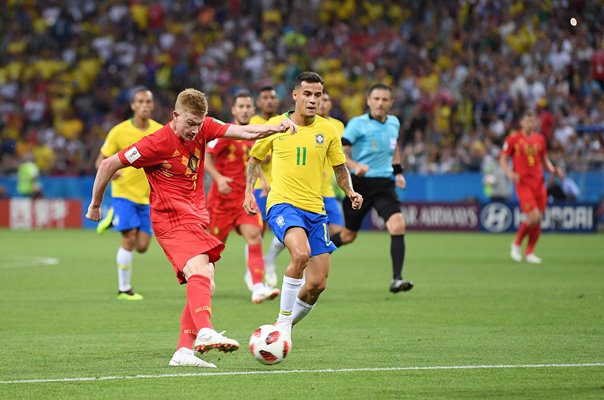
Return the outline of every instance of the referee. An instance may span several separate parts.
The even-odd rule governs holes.
[[[373,207],[386,223],[386,227],[391,237],[390,251],[393,277],[389,290],[393,293],[412,290],[413,282],[404,279],[402,274],[405,255],[405,222],[400,207],[400,203],[395,192],[395,184],[403,190],[406,186],[398,145],[400,122],[396,116],[388,115],[393,103],[393,95],[390,87],[381,83],[376,83],[369,88],[367,96],[368,113],[351,119],[346,127],[342,140],[343,148],[347,158],[346,164],[351,172],[353,188],[365,198],[361,209],[357,211],[353,210],[349,199],[343,198],[343,209],[345,220],[345,228],[331,237],[336,247],[353,242],[356,238],[364,216]]]

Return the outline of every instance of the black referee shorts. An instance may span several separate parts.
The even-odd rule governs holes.
[[[389,178],[372,178],[358,177],[355,175],[351,175],[354,190],[363,196],[363,204],[360,210],[353,210],[351,201],[346,196],[343,200],[343,211],[345,219],[345,227],[350,230],[355,231],[359,231],[364,217],[371,208],[375,208],[379,216],[387,221],[389,217],[396,213],[401,212],[400,203],[395,191],[395,184],[393,180]]]

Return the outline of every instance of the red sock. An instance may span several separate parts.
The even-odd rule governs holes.
[[[258,244],[254,245],[248,245],[248,270],[251,272],[252,279],[253,284],[262,283],[264,275],[264,262],[262,248],[262,244]]]
[[[212,295],[210,287],[210,280],[208,277],[196,274],[191,276],[187,280],[187,285],[186,292],[187,302],[192,320],[197,331],[203,328],[208,328],[213,329],[210,321],[211,313],[211,305]]]
[[[526,222],[522,222],[522,223],[518,229],[517,235],[514,244],[518,246],[520,246],[521,245],[524,238],[527,234],[529,230],[529,227]]]
[[[539,238],[541,233],[541,228],[540,224],[537,224],[529,231],[528,236],[529,236],[528,243],[526,250],[526,254],[530,254],[533,253],[534,249]]]
[[[193,320],[190,313],[188,304],[185,305],[183,312],[181,316],[181,327],[180,336],[178,344],[177,349],[184,347],[190,349],[192,348],[195,339],[198,331],[195,327]]]

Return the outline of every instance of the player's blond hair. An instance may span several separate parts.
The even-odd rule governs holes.
[[[206,97],[204,93],[198,90],[191,88],[187,88],[179,93],[176,100],[175,107],[175,111],[179,113],[185,112],[189,112],[197,116],[202,117],[206,117],[208,109],[208,105]]]

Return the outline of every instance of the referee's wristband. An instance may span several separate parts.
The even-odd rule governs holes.
[[[393,171],[393,175],[395,175],[402,174],[404,170],[403,167],[399,164],[394,164],[392,165]]]

